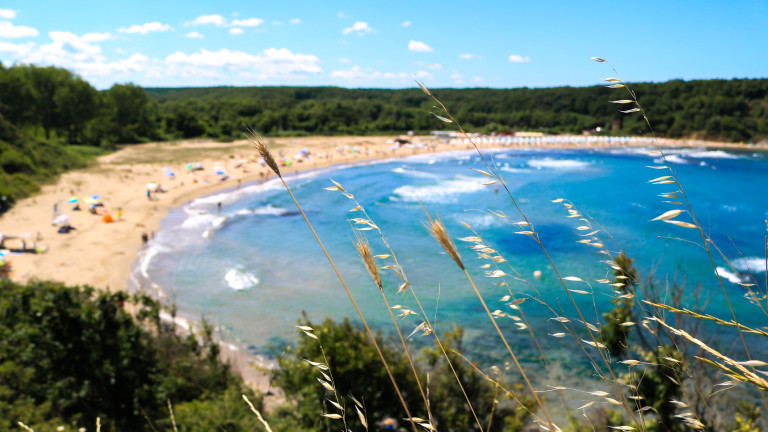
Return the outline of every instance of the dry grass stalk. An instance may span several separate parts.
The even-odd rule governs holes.
[[[373,258],[391,258],[394,262],[394,266],[388,266],[403,282],[398,289],[397,294],[410,292],[419,307],[423,321],[422,325],[429,329],[435,329],[423,307],[415,290],[411,285],[404,270],[397,259],[397,255],[388,242],[381,229],[374,222],[363,206],[357,201],[353,195],[345,190],[342,185],[331,179],[334,187],[325,190],[338,190],[349,199],[353,201],[355,205],[349,212],[360,212],[366,217],[351,219],[357,224],[363,224],[378,232],[380,239],[389,252],[389,255],[373,255]],[[479,419],[449,356],[444,347],[437,332],[430,331],[433,336],[451,371],[466,401],[472,415],[479,429],[483,429]],[[400,309],[399,305],[391,307],[383,291],[381,291],[389,312],[413,369],[413,364],[409,352],[400,332],[399,326],[393,316],[392,309]],[[431,420],[432,415],[428,397],[422,393]],[[416,313],[408,309],[401,314],[401,319]],[[416,379],[421,391],[421,385],[417,375]]]
[[[427,89],[423,84],[419,83],[422,90],[434,100],[445,115],[444,121],[455,124],[460,133],[467,139],[477,152],[489,173],[492,175],[504,189],[522,218],[526,226],[532,227],[532,225],[512,194],[503,178],[495,168],[495,164],[489,161],[474,141],[450,113],[442,102]],[[610,360],[606,355],[603,349],[599,348],[599,342],[591,328],[587,327],[592,346],[598,347],[598,352],[611,377],[607,382],[612,386],[612,390],[621,402],[625,411],[635,423],[642,423],[638,419],[634,410],[626,399]],[[537,232],[532,231],[525,233],[537,243],[546,257],[550,266],[555,272],[562,286],[583,323],[587,322],[584,317],[581,310],[573,297],[549,252],[541,240]],[[575,340],[578,346],[584,351],[581,340]],[[602,376],[602,372],[597,372]]]
[[[663,165],[671,172],[670,180],[663,180],[655,179],[651,181],[657,184],[664,184],[668,183],[677,185],[678,189],[674,194],[678,192],[683,199],[682,202],[672,202],[681,205],[688,211],[692,220],[693,224],[679,221],[666,221],[682,227],[697,229],[712,267],[715,272],[720,287],[732,316],[733,322],[738,324],[738,320],[721,276],[718,271],[710,246],[713,242],[699,222],[683,187],[676,175],[672,165],[660,145],[654,129],[643,108],[640,104],[634,91],[632,91],[627,83],[620,79],[616,78],[609,82],[617,83],[609,87],[614,88],[625,88],[636,106],[631,112],[640,112],[651,134],[655,146],[663,161]],[[753,360],[742,330],[740,327],[736,326],[740,338],[746,354],[749,360]],[[763,392],[760,393],[764,408],[768,411],[768,400]],[[766,238],[766,264],[768,267],[768,238]],[[618,75],[616,68],[611,69]],[[768,284],[768,273],[765,280]]]
[[[427,213],[428,222],[425,224],[429,232],[454,261],[461,270],[465,270],[464,265],[455,245],[449,236],[443,222],[439,217],[433,218]]]
[[[259,154],[263,159],[269,168],[277,175],[282,178],[279,167],[269,149],[261,140],[261,139],[257,132],[252,129],[251,127],[246,125],[245,127],[248,137],[251,142],[253,147]]]
[[[256,415],[258,420],[263,424],[267,432],[272,432],[272,431],[269,425],[263,418],[260,413],[254,406],[247,397],[246,395],[242,395],[242,397],[249,406],[252,412]]]
[[[394,377],[387,361],[382,352],[380,347],[354,297],[332,258],[302,208],[292,191],[284,179],[276,172],[285,188],[302,216],[304,220],[324,254],[345,291],[364,327],[368,336],[378,355],[384,367],[402,406],[409,419],[413,417],[410,412]],[[410,421],[413,432],[417,432],[416,422]]]
[[[168,400],[167,398],[167,404],[171,419],[174,432],[178,432],[178,430],[176,424],[172,405],[169,398]]]
[[[518,370],[526,383],[546,420],[548,427],[557,428],[550,418],[543,404],[532,385],[525,371],[519,363],[517,358],[499,327],[473,280],[461,261],[455,246],[451,240],[443,223],[439,218],[432,218],[427,212],[428,221],[427,228],[436,240],[456,263],[464,273],[471,286],[502,341],[509,353]]]
[[[383,292],[383,286],[381,276],[369,243],[367,239],[356,231],[355,234],[356,239],[355,243],[355,247],[363,262],[369,274],[374,281],[379,290]]]

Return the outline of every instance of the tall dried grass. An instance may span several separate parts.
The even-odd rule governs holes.
[[[546,392],[557,392],[571,429],[581,429],[576,418],[584,417],[593,429],[588,411],[592,407],[605,406],[620,410],[622,424],[607,426],[614,430],[660,430],[658,422],[663,414],[645,401],[641,389],[650,370],[654,369],[680,388],[683,400],[663,400],[659,406],[669,405],[681,425],[695,430],[719,429],[729,420],[711,406],[711,397],[724,390],[705,390],[696,373],[702,366],[715,368],[731,381],[717,384],[729,388],[742,383],[759,392],[764,408],[768,409],[765,394],[768,389],[767,371],[755,369],[768,364],[752,357],[744,333],[768,337],[766,330],[741,325],[719,273],[718,281],[732,317],[727,320],[658,301],[652,291],[627,266],[631,264],[621,250],[620,243],[602,228],[598,222],[580,212],[574,203],[562,198],[551,200],[564,206],[566,217],[579,223],[575,230],[581,244],[598,254],[608,273],[615,277],[595,279],[598,285],[593,286],[588,277],[562,274],[555,259],[505,181],[492,157],[480,148],[443,103],[424,84],[418,83],[424,93],[436,103],[436,118],[456,128],[471,144],[486,167],[474,170],[487,180],[485,185],[503,188],[516,215],[513,219],[500,211],[487,210],[489,214],[506,223],[514,234],[527,237],[538,246],[558,280],[576,315],[572,317],[540,294],[535,283],[524,278],[504,256],[490,245],[470,225],[464,225],[473,234],[457,240],[471,244],[469,249],[488,263],[481,266],[487,277],[499,280],[506,291],[501,299],[512,311],[491,310],[466,266],[452,237],[439,217],[433,217],[426,211],[425,228],[457,266],[478,300],[539,410],[530,414],[541,430],[561,430],[565,426],[555,424],[548,411],[552,406],[539,395]],[[415,334],[431,336],[447,361],[471,412],[478,430],[490,430],[494,413],[477,413],[434,327],[406,273],[382,231],[352,193],[331,179],[333,185],[325,189],[341,193],[354,203],[349,212],[362,216],[349,218],[356,250],[379,292],[417,381],[428,419],[413,417],[400,396],[403,408],[413,430],[417,425],[424,430],[452,429],[434,422],[428,394],[419,380],[408,339]],[[661,157],[664,163],[648,167],[665,175],[650,178],[649,183],[669,187],[658,196],[672,209],[661,210],[655,221],[697,231],[700,241],[693,241],[708,257],[713,269],[717,273],[713,249],[725,258],[698,220],[683,186],[656,135],[645,111],[629,84],[618,78],[603,78],[609,88],[627,91],[628,99],[610,100],[626,115],[642,115],[655,144],[654,157]],[[524,312],[524,303],[529,299],[549,310],[554,321],[562,326],[562,331],[547,336],[571,341],[584,356],[608,391],[570,388],[559,385],[547,355]],[[690,318],[696,325],[705,321],[737,332],[747,360],[738,361],[712,347],[685,329],[667,323],[666,313]],[[515,328],[526,331],[537,348],[551,384],[546,387],[536,388],[498,323],[504,317],[511,318]],[[617,307],[625,308],[626,314],[616,325],[625,333],[632,329],[638,334],[637,346],[628,339],[621,341],[622,351],[643,359],[614,357],[606,344],[604,329],[595,299],[596,295],[610,295]],[[282,182],[322,248],[354,306],[374,345],[375,340],[352,294],[287,184]],[[391,271],[401,281],[392,294],[412,298],[418,306],[391,305],[381,271]],[[768,316],[768,295],[761,292],[757,283],[743,283],[748,298]],[[269,167],[280,177],[279,169],[269,151],[254,132],[249,130],[252,142]],[[507,388],[499,378],[476,368],[495,388],[517,400],[521,396]],[[376,255],[365,234],[366,230],[375,232],[388,253]],[[328,367],[327,359],[322,363],[308,362],[327,379],[320,383],[333,392],[333,378],[322,371]],[[568,393],[591,396],[592,400],[575,409],[570,407]],[[583,311],[574,296],[592,296],[593,311]],[[408,318],[416,320],[408,337],[404,337],[396,313],[401,320]],[[511,289],[511,281],[523,282],[534,294],[524,295]],[[330,418],[344,419],[344,408],[331,403],[342,411]],[[601,234],[613,241],[615,248],[606,246]],[[386,361],[377,347],[383,366],[388,369]],[[587,313],[594,313],[595,321],[587,320]],[[390,372],[391,383],[400,394],[397,385]],[[368,428],[363,414],[358,410],[362,423]],[[386,260],[392,263],[381,267],[378,262]],[[766,260],[768,264],[768,239],[766,235]],[[596,62],[607,63],[603,58],[593,57]],[[479,418],[489,415],[486,425]]]

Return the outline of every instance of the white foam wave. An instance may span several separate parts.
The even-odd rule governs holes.
[[[577,169],[584,168],[590,165],[590,163],[584,161],[565,159],[555,159],[546,157],[548,158],[536,159],[531,159],[526,163],[530,166],[537,169],[547,168],[558,169]]]
[[[708,150],[698,151],[686,151],[681,154],[686,155],[684,156],[700,159],[739,159],[740,156],[720,150],[706,151]]]
[[[405,175],[410,177],[423,178],[441,178],[438,175],[431,173],[415,170],[407,169],[403,167],[399,167],[392,170],[392,172]]]
[[[663,164],[665,161],[676,164],[688,164],[688,161],[684,158],[680,156],[673,154],[667,154],[666,153],[665,158],[658,158],[654,159],[654,163],[659,164]]]
[[[502,171],[513,173],[526,173],[530,172],[530,170],[525,168],[520,168],[510,167],[505,165],[505,166],[500,168],[501,172]]]
[[[210,226],[216,221],[219,216],[213,214],[207,213],[197,212],[195,213],[190,213],[190,216],[182,222],[183,223],[179,226],[183,229],[197,230],[205,228]]]
[[[734,284],[742,283],[742,280],[740,276],[723,267],[716,267],[717,273],[723,278]]]
[[[285,214],[289,211],[287,209],[279,207],[275,207],[270,204],[266,206],[257,208],[252,211],[253,214],[260,215],[269,215],[280,216]]]
[[[440,203],[456,202],[456,195],[475,192],[484,188],[482,179],[460,176],[455,178],[437,183],[432,185],[416,186],[410,185],[402,186],[394,190],[393,193],[405,201],[414,201]]]
[[[739,258],[732,261],[733,267],[740,271],[756,273],[762,273],[766,272],[766,261],[764,257],[746,257],[742,258]]]
[[[225,274],[224,278],[230,288],[237,290],[242,290],[254,287],[259,283],[259,279],[254,275],[244,271],[240,267],[236,267],[231,269]]]

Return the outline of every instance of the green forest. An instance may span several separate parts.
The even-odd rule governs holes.
[[[80,166],[90,158],[117,145],[162,140],[205,138],[223,141],[244,138],[243,125],[249,125],[265,136],[400,134],[411,130],[421,134],[445,126],[431,114],[433,102],[419,89],[349,89],[333,87],[266,87],[144,88],[131,84],[116,84],[105,90],[98,90],[82,78],[66,69],[31,65],[0,65],[0,213],[8,209],[14,201],[35,192],[41,183],[65,170]],[[626,98],[626,94],[603,86],[581,87],[494,89],[432,89],[466,128],[471,132],[538,131],[549,133],[579,133],[599,127],[607,134],[622,135],[646,134],[641,115],[623,115],[609,100]],[[647,111],[656,134],[666,137],[692,137],[735,142],[754,142],[768,137],[768,79],[739,79],[735,80],[672,81],[664,83],[638,83],[631,86]]]

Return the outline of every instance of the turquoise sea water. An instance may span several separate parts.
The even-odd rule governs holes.
[[[367,316],[375,326],[387,330],[389,320],[379,294],[354,249],[350,209],[355,205],[338,192],[325,191],[331,177],[353,193],[388,239],[424,305],[441,330],[457,323],[465,327],[469,354],[483,361],[494,362],[501,345],[463,274],[424,229],[422,205],[433,214],[439,213],[454,238],[474,235],[460,223],[468,223],[539,291],[548,304],[562,315],[575,317],[572,306],[538,245],[486,210],[502,212],[514,221],[522,220],[507,195],[482,184],[489,180],[469,168],[485,169],[475,152],[461,152],[408,158],[314,172],[289,178],[290,185]],[[167,301],[176,304],[181,315],[196,320],[203,318],[219,327],[222,335],[255,353],[267,353],[270,343],[278,349],[297,336],[294,327],[304,310],[311,319],[355,317],[353,307],[287,193],[277,182],[249,185],[193,201],[171,213],[143,253],[135,269],[136,282],[148,289],[161,289]],[[614,238],[600,233],[602,241],[614,252],[620,248],[633,258],[642,278],[652,275],[665,300],[680,292],[684,305],[700,304],[709,313],[729,320],[731,316],[706,252],[690,242],[702,243],[697,231],[650,220],[673,207],[657,194],[674,191],[674,185],[649,185],[648,180],[667,173],[645,167],[656,164],[643,148],[606,149],[501,149],[493,151],[494,161],[524,212],[532,222],[563,276],[576,276],[591,283],[596,296],[575,295],[587,319],[595,323],[611,305],[612,292],[594,280],[606,277],[609,271],[594,247],[578,243],[581,224],[552,199],[566,198]],[[739,272],[726,271],[723,257],[715,254],[728,293],[740,320],[747,325],[762,326],[767,318],[743,298],[744,288],[735,283],[750,270],[764,289],[766,220],[768,216],[768,156],[759,153],[686,149],[668,153],[701,223]],[[573,343],[546,336],[562,330],[551,311],[533,300],[522,306],[551,360],[562,361],[589,377],[589,366],[572,361],[580,355]],[[483,263],[465,243],[459,242],[460,253],[491,308],[512,312],[501,300],[507,289],[484,275]],[[507,318],[500,321],[523,361],[535,368],[536,354],[531,338]],[[741,356],[735,333],[704,328],[699,336]],[[411,297],[398,298],[394,293],[400,281],[391,273],[383,272],[391,303],[417,307]],[[378,237],[366,231],[375,254],[387,253]],[[748,339],[754,354],[768,354],[768,346],[755,339]],[[532,293],[524,282],[510,280],[510,288],[520,295]],[[420,322],[410,318],[401,321],[407,334]],[[570,288],[590,290],[582,283],[568,282]]]

